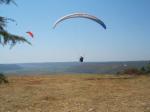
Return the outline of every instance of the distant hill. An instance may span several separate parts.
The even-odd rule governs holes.
[[[3,72],[9,74],[46,74],[63,73],[85,73],[102,74],[112,74],[117,73],[117,72],[127,68],[134,68],[132,67],[140,68],[147,65],[150,61],[127,61],[125,62],[87,62],[83,63],[75,62],[65,62],[47,63],[38,63],[14,64],[0,64],[0,72]]]
[[[2,72],[14,70],[20,70],[21,68],[19,65],[15,64],[0,64],[0,72]]]
[[[100,74],[98,73],[103,74],[113,74],[125,69],[130,68],[140,68],[147,65],[150,62],[148,61],[131,61],[127,62],[108,62],[92,63],[93,62],[89,63],[84,63],[80,65],[72,67],[73,68],[71,68],[67,70],[71,72],[75,73],[73,72],[80,73],[96,73]]]

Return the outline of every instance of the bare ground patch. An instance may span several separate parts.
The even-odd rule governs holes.
[[[54,75],[50,76],[14,76],[8,77],[10,82],[9,84],[4,85],[0,85],[0,112],[150,112],[150,77],[146,76],[132,77],[108,76],[109,75],[104,76],[94,75],[59,75],[55,76]]]

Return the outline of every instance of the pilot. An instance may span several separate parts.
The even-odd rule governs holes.
[[[83,62],[84,58],[82,55],[79,60],[81,63]]]

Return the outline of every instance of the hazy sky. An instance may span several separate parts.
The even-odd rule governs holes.
[[[12,18],[16,20],[18,24],[17,26],[13,23],[9,23],[7,29],[12,33],[21,35],[26,37],[32,44],[32,46],[25,44],[17,44],[14,48],[10,50],[8,45],[4,47],[0,46],[0,63],[22,63],[31,62],[59,62],[78,61],[78,57],[82,55],[85,56],[85,61],[115,61],[138,60],[150,60],[150,0],[16,0],[18,7],[12,4],[10,5],[0,5],[0,15]],[[86,19],[73,19],[67,20],[57,26],[55,30],[52,27],[55,21],[60,17],[74,12],[82,12],[89,13],[103,20],[107,26],[107,30],[104,30],[101,26],[94,22]],[[35,35],[34,40],[26,34],[26,31],[32,31]]]

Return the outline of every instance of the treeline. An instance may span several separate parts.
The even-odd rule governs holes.
[[[135,75],[139,75],[150,74],[150,63],[148,64],[147,65],[140,68],[134,68],[136,67],[131,68],[127,68],[121,71],[117,72],[117,74],[124,74]]]

